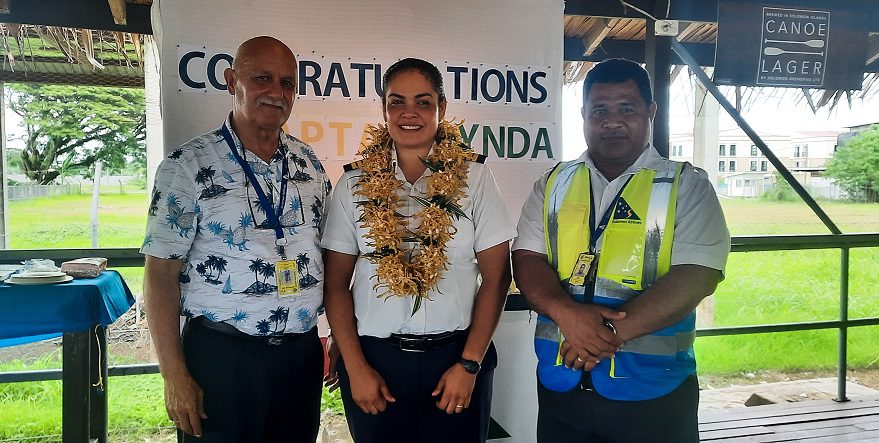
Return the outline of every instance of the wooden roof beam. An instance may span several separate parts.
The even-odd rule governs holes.
[[[583,55],[588,56],[594,52],[608,34],[612,27],[609,20],[605,18],[596,18],[593,24],[582,38],[584,50]]]
[[[125,0],[107,0],[112,14],[113,15],[114,23],[118,25],[127,25],[126,8],[126,4]]]

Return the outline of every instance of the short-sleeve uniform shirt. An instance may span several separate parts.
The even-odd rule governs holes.
[[[675,224],[671,260],[671,265],[694,264],[724,271],[730,247],[730,239],[724,216],[713,187],[704,172],[688,164],[684,167],[680,178],[675,217]],[[577,161],[584,163],[590,170],[592,197],[592,205],[598,209],[597,214],[603,214],[612,203],[620,190],[631,176],[643,169],[667,170],[668,160],[660,156],[651,144],[630,167],[614,180],[608,181],[598,170],[586,150]],[[518,236],[513,245],[512,250],[524,249],[547,254],[544,233],[543,213],[545,190],[550,171],[546,171],[536,183],[522,210],[518,226]],[[597,246],[600,251],[603,238],[599,238]]]
[[[323,274],[319,236],[323,218],[323,208],[331,188],[323,167],[311,148],[299,140],[282,132],[279,149],[268,163],[243,149],[234,132],[230,131],[235,149],[249,165],[275,211],[281,205],[280,217],[287,258],[295,262],[300,291],[292,296],[278,297],[275,263],[281,259],[276,246],[276,231],[267,225],[267,218],[252,184],[233,154],[220,128],[190,141],[168,155],[158,168],[149,211],[146,236],[141,250],[144,254],[161,258],[185,260],[180,280],[182,313],[189,317],[203,316],[214,321],[224,321],[251,335],[267,335],[303,332],[313,327],[322,304]],[[282,181],[286,182],[285,197],[280,203]],[[287,175],[282,173],[287,162]],[[231,128],[228,118],[224,126]]]
[[[360,169],[347,172],[338,181],[327,211],[327,221],[321,245],[328,250],[357,256],[352,289],[358,334],[364,336],[386,337],[393,333],[414,334],[422,335],[465,329],[470,325],[473,305],[478,288],[476,253],[512,239],[515,235],[515,229],[503,203],[493,175],[485,165],[473,162],[469,168],[466,194],[458,203],[468,218],[452,218],[456,233],[445,249],[449,264],[437,286],[428,293],[430,300],[424,300],[419,310],[412,315],[414,301],[413,296],[378,298],[387,288],[374,289],[377,266],[362,256],[373,251],[365,237],[366,231],[360,221],[362,211],[356,203],[364,197],[353,195]],[[396,166],[396,177],[403,182],[397,192],[404,202],[401,212],[405,217],[420,211],[421,205],[410,196],[424,197],[431,172],[429,168],[414,184],[408,183],[400,168]],[[417,218],[409,218],[410,225],[417,223]]]

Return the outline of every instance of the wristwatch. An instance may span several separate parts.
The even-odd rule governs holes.
[[[481,367],[479,362],[473,360],[469,360],[462,357],[459,361],[459,365],[460,363],[468,373],[472,374],[476,374],[480,371]]]

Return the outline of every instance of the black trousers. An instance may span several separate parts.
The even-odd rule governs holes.
[[[547,390],[538,381],[538,396],[539,406],[537,432],[537,443],[643,443],[686,443],[699,441],[697,415],[699,395],[697,378],[693,374],[678,388],[665,396],[645,401],[617,401],[604,398],[592,390],[579,388],[563,393]]]
[[[188,370],[204,392],[204,406],[207,419],[202,420],[203,434],[201,439],[178,431],[178,442],[315,442],[319,429],[323,363],[323,350],[316,329],[286,339],[280,344],[271,344],[251,338],[230,336],[198,325],[198,322],[188,322],[184,330],[183,347]]]
[[[458,414],[447,414],[435,405],[439,398],[430,396],[445,371],[458,362],[466,340],[465,334],[460,341],[421,352],[402,351],[398,346],[379,338],[360,336],[361,345],[367,361],[384,379],[396,402],[389,403],[386,410],[376,415],[365,414],[352,400],[349,377],[342,361],[339,365],[342,398],[350,431],[355,443],[482,443],[486,441],[490,418],[493,372],[497,364],[497,355],[493,343],[489,346],[476,381],[469,408]]]

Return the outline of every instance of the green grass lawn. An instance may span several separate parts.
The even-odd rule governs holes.
[[[725,278],[715,293],[715,326],[735,326],[839,319],[840,254],[839,250],[805,250],[737,253],[730,255]],[[780,370],[835,369],[838,349],[836,331],[826,330],[719,337],[705,337],[697,339],[696,348],[701,373],[726,374],[771,369]],[[830,233],[808,206],[800,202],[766,202],[751,200],[721,200],[732,235],[801,234]],[[875,276],[879,265],[879,248],[858,248],[850,251],[849,318],[879,316],[879,279]],[[822,201],[821,206],[843,232],[879,232],[879,204],[852,204]],[[851,329],[848,338],[849,366],[854,367],[876,367],[879,354],[879,326]]]
[[[837,319],[838,309],[840,252],[835,250],[736,253],[730,256],[725,280],[715,294],[715,326],[725,326]],[[836,365],[837,336],[834,330],[699,338],[696,344],[701,374],[730,374],[763,370],[811,370],[832,368]],[[89,221],[90,195],[45,198],[10,204],[10,230],[12,247],[18,249],[41,248],[87,248],[91,246]],[[17,441],[27,436],[53,436],[43,441],[55,441],[60,433],[60,381],[0,385],[0,441]],[[158,428],[170,426],[164,412],[161,378],[157,375],[110,378],[110,433],[132,440],[155,433]],[[804,203],[722,200],[732,235],[809,234],[829,232]],[[143,192],[101,195],[99,219],[99,246],[104,247],[139,247],[144,235],[147,196]],[[879,316],[879,279],[875,276],[879,265],[879,248],[852,249],[850,272],[850,318]],[[879,232],[879,204],[820,203],[843,232]],[[879,327],[860,327],[849,331],[849,365],[857,368],[879,367]],[[119,269],[134,293],[141,293],[142,268]],[[26,368],[60,367],[59,355],[51,355]],[[324,407],[336,411],[342,410],[337,393],[324,395]],[[25,369],[21,362],[0,363],[0,371]]]
[[[81,195],[69,195],[10,202],[9,211],[10,249],[65,248],[91,248],[91,228],[90,224],[91,194]],[[124,194],[116,193],[101,194],[99,201],[98,222],[98,247],[140,247],[145,234],[146,210],[149,203],[145,191],[128,191]]]

